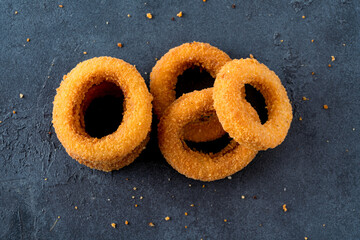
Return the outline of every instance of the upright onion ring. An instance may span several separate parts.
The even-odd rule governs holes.
[[[154,66],[150,75],[150,90],[154,98],[153,104],[155,112],[160,120],[164,112],[176,98],[176,94],[175,90],[179,75],[180,75],[187,69],[193,66],[198,66],[206,70],[214,79],[215,77],[225,63],[231,60],[229,56],[224,52],[206,43],[194,42],[183,44],[170,50]],[[199,119],[195,122],[190,124],[186,127],[185,134],[186,139],[195,142],[210,141],[219,138],[225,133],[215,114],[212,114],[206,121]]]
[[[292,108],[287,95],[286,91],[277,75],[263,64],[254,59],[241,59],[231,61],[224,66],[219,73],[215,81],[213,97],[214,99],[214,107],[221,123],[225,131],[240,144],[248,144],[260,150],[264,150],[275,147],[282,143],[286,136],[292,120]],[[241,91],[245,84],[249,84],[256,88],[264,97],[268,112],[268,120],[263,125],[258,121],[253,121],[253,111],[247,111],[250,105],[245,99],[244,91]]]
[[[254,158],[258,151],[246,144],[239,144],[232,140],[224,149],[217,153],[212,153],[208,154],[191,150],[186,144],[184,140],[184,126],[196,120],[205,114],[214,113],[212,94],[212,88],[208,88],[200,91],[196,91],[186,94],[179,98],[167,108],[160,120],[158,131],[159,146],[162,153],[169,164],[180,173],[190,178],[197,179],[203,181],[211,181],[221,179],[233,174],[245,167]],[[246,111],[252,112],[252,121],[261,122],[255,111],[251,106]]]
[[[101,57],[88,60],[78,64],[64,79],[58,89],[54,100],[53,117],[53,124],[58,137],[68,154],[79,162],[88,166],[99,170],[108,171],[119,169],[131,163],[140,153],[144,149],[146,144],[149,139],[152,117],[152,98],[145,84],[145,82],[135,67],[119,59],[108,57]],[[107,92],[106,88],[99,87],[99,91],[93,87],[105,82],[115,84],[122,89],[124,97],[124,110],[122,123],[115,132],[99,139],[91,137],[85,130],[83,117],[84,105],[89,104],[84,100],[89,90],[91,95],[98,96]]]

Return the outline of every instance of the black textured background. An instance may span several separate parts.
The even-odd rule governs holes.
[[[360,2],[356,0],[292,0],[276,1],[254,0],[230,1],[203,0],[132,1],[101,0],[93,1],[26,1],[1,0],[0,8],[0,239],[305,239],[360,239],[360,160],[359,156],[360,126],[360,35]],[[234,58],[248,57],[250,53],[277,73],[288,91],[294,110],[294,119],[285,143],[274,149],[259,153],[248,167],[228,179],[207,183],[191,180],[179,174],[166,163],[158,149],[155,133],[141,156],[130,166],[112,173],[105,173],[82,166],[68,156],[54,133],[52,125],[52,102],[63,75],[70,71],[79,62],[93,57],[106,55],[120,58],[135,65],[148,83],[151,70],[156,61],[171,48],[190,41],[203,41],[218,47]],[[150,11],[154,18],[149,20],[144,15]],[[175,17],[179,11],[183,11],[183,18]],[[282,204],[287,204],[288,212],[282,210]],[[109,225],[113,222],[118,224],[115,230]],[[117,48],[118,41],[124,44],[123,48]],[[330,107],[327,111],[322,108],[325,103]],[[156,227],[149,227],[148,222],[153,222]],[[302,101],[303,95],[310,100]],[[163,220],[170,215],[171,221]],[[332,54],[337,60],[331,62]]]

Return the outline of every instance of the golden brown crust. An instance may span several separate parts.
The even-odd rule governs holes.
[[[214,79],[215,77],[225,63],[231,60],[227,54],[217,48],[206,43],[194,42],[190,43],[186,43],[169,50],[155,65],[150,75],[150,90],[154,98],[153,104],[154,106],[154,110],[160,120],[163,113],[170,104],[174,102],[176,98],[176,94],[175,89],[179,74],[180,75],[187,69],[193,66],[198,66],[206,70]],[[225,133],[216,116],[215,117],[211,117],[209,122],[202,122],[190,123],[186,130],[187,132],[185,136],[187,140],[197,142],[214,140],[220,137]]]
[[[79,162],[94,168],[107,171],[117,169],[123,165],[127,165],[136,158],[129,157],[129,155],[135,155],[142,150],[135,150],[145,142],[151,127],[152,115],[152,98],[145,84],[144,80],[138,72],[135,67],[119,59],[108,57],[100,57],[88,60],[78,64],[64,79],[57,91],[54,102],[53,115],[53,123],[57,136],[70,156],[79,160]],[[104,82],[110,82],[115,84],[120,87],[124,95],[125,108],[122,122],[115,132],[100,139],[91,137],[87,134],[84,127],[83,116],[84,107],[83,104],[86,94],[93,86],[100,84]]]
[[[245,144],[240,145],[233,140],[220,152],[213,154],[208,154],[191,150],[186,144],[184,140],[184,128],[187,124],[200,118],[205,113],[214,112],[212,96],[212,88],[196,91],[183,95],[167,108],[160,121],[158,128],[159,147],[167,162],[175,169],[182,174],[190,178],[197,179],[203,181],[211,181],[221,179],[233,174],[245,167],[253,159],[257,153],[256,149],[249,147]],[[248,110],[254,112],[252,121],[260,121],[254,109],[251,106]]]
[[[292,108],[287,95],[286,91],[277,75],[263,64],[254,59],[242,59],[231,61],[224,66],[219,73],[215,81],[213,99],[214,97],[214,106],[219,119],[225,131],[235,140],[239,143],[251,144],[254,147],[260,150],[264,150],[278,146],[285,139],[292,120]],[[259,122],[249,120],[253,118],[252,114],[257,114],[245,110],[250,104],[246,101],[244,92],[239,90],[246,84],[249,84],[256,88],[264,96],[268,112],[268,121],[263,125]]]

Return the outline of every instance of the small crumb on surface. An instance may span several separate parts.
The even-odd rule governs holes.
[[[15,11],[14,14],[17,15],[18,13],[18,11]]]
[[[188,216],[188,213],[186,212],[183,214],[186,216]]]
[[[230,180],[232,179],[232,176],[230,176],[226,177]]]
[[[126,219],[125,221],[125,225],[129,225],[129,223]]]
[[[305,240],[308,240],[308,237],[304,237]]]
[[[335,60],[335,56],[331,56],[331,61],[334,62]]]
[[[85,51],[82,53],[85,55],[87,55],[87,52]]]
[[[193,207],[196,205],[192,204],[189,206]]]
[[[307,17],[304,15],[303,14],[302,19],[305,19]]]
[[[284,40],[280,40],[281,43],[285,41]]]
[[[29,42],[30,42],[30,38],[27,38],[26,41]]]
[[[117,43],[117,46],[120,48],[124,47],[123,46],[123,44],[121,43]]]
[[[180,18],[183,16],[183,12],[181,11],[176,15]]]
[[[61,5],[57,5],[61,8],[65,7],[64,6],[60,4]]]
[[[127,17],[130,18],[132,16],[129,14],[127,14]]]
[[[73,208],[77,210],[79,208],[76,206]]]
[[[175,21],[175,18],[173,17],[170,19],[173,21]]]
[[[135,187],[133,187],[133,190],[137,190],[137,188]]]
[[[14,110],[11,112],[14,114],[16,114],[16,111]]]
[[[331,68],[333,66],[330,64],[328,64],[328,67]]]
[[[136,207],[138,207],[138,204],[133,205]]]
[[[23,98],[24,96],[21,92],[19,95],[20,98]]]
[[[154,223],[150,222],[148,225],[151,227],[154,227],[155,226]]]
[[[224,219],[224,222],[227,222],[227,219]]]
[[[116,223],[111,223],[111,227],[116,228]]]
[[[153,17],[151,13],[147,13],[146,16],[148,19],[152,19]]]
[[[308,98],[304,96],[303,95],[302,100],[305,101],[306,101],[310,99]]]
[[[299,121],[302,121],[303,120],[302,117],[299,117]]]
[[[205,188],[205,185],[202,185],[202,188]]]
[[[164,218],[166,219],[164,220],[169,221],[170,219],[170,217],[168,216]]]
[[[324,110],[325,109],[328,109],[328,105],[324,104],[326,105],[323,105]]]
[[[231,7],[234,9],[236,8],[236,5],[234,4],[233,3]]]
[[[138,199],[142,200],[143,198],[143,196],[139,196],[141,197]]]
[[[206,2],[208,0],[203,0],[203,2]]]
[[[189,227],[185,226],[185,230],[186,229]]]
[[[44,178],[45,181],[49,180],[47,179],[49,178]]]
[[[313,44],[314,40],[314,39],[312,39],[311,41]]]
[[[257,199],[257,196],[255,195],[254,194],[253,199]]]
[[[322,226],[325,227],[327,225],[323,224]]]
[[[255,59],[254,58],[253,54],[251,54],[249,55],[251,59]]]
[[[132,196],[132,199],[136,198],[134,197],[136,196]]]
[[[243,195],[242,194],[241,199],[245,199],[245,196]]]
[[[286,204],[282,204],[284,205],[282,207],[284,212],[287,212],[287,208]]]

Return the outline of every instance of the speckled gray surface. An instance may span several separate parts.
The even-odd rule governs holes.
[[[235,1],[196,0],[182,1],[93,1],[22,1],[2,0],[0,4],[0,173],[0,239],[305,239],[360,239],[360,159],[359,155],[360,107],[360,2],[353,0],[294,0],[270,2],[257,0]],[[134,163],[120,171],[105,173],[82,166],[68,156],[54,133],[51,122],[53,99],[62,77],[79,62],[97,56],[107,55],[120,58],[136,66],[147,82],[154,62],[171,48],[193,40],[207,42],[225,51],[233,58],[247,57],[250,53],[277,73],[288,91],[294,110],[294,120],[285,142],[277,148],[260,153],[247,168],[227,179],[204,184],[181,176],[167,164],[158,150],[155,127],[148,147]],[[144,16],[149,11],[155,16],[150,20]],[[175,17],[179,11],[183,11],[183,18]],[[282,210],[282,204],[287,204],[288,212]],[[116,46],[117,42],[124,43],[123,49]],[[117,223],[116,230],[109,225],[113,222]],[[153,222],[156,227],[149,227],[148,222]],[[328,110],[323,109],[324,104],[329,106]],[[303,95],[310,100],[302,101]],[[331,62],[332,54],[337,60]],[[25,98],[18,98],[21,92]],[[167,215],[171,220],[165,221]]]

